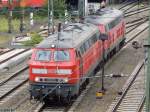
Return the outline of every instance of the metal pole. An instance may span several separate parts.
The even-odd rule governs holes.
[[[54,12],[53,0],[48,0],[48,37],[50,33],[50,25],[52,25],[52,35],[54,32],[54,21],[53,20],[54,16],[53,18]]]
[[[53,0],[51,0],[51,6],[52,16],[51,14],[52,18],[51,16],[52,21],[51,19],[52,25],[52,35],[54,32],[54,5]]]
[[[32,27],[34,25],[33,14],[33,9],[31,7],[30,16],[30,26]]]
[[[150,48],[148,48],[148,53],[147,66],[147,70],[146,83],[146,112],[150,112]],[[149,34],[148,41],[148,45],[150,45],[150,10],[149,12]],[[149,8],[150,6],[150,0],[149,1]]]
[[[48,0],[48,37],[50,33],[50,0]]]
[[[102,76],[101,80],[102,82],[101,91],[104,92],[105,91],[104,84],[104,67],[105,63],[104,65],[105,61],[104,63],[105,56],[104,51],[104,39],[102,42],[103,55],[103,59],[102,72]]]
[[[80,18],[84,17],[85,13],[84,15],[85,11],[85,0],[79,0],[78,2],[78,6],[79,16]]]
[[[22,33],[24,29],[24,7],[23,9],[22,7],[21,12],[20,25],[20,32]]]
[[[8,11],[9,9],[8,22],[8,33],[12,33],[12,11],[11,0],[9,0]]]

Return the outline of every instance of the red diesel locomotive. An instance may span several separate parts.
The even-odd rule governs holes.
[[[97,15],[92,15],[88,16],[85,20],[91,23],[74,23],[70,24],[59,33],[54,34],[50,36],[44,40],[35,48],[33,50],[32,56],[29,62],[29,69],[30,89],[31,97],[37,99],[44,96],[53,97],[58,96],[64,99],[67,99],[74,96],[78,95],[83,84],[89,80],[86,77],[92,76],[95,69],[99,64],[102,60],[102,52],[103,54],[101,36],[102,35],[108,36],[108,40],[106,40],[104,44],[105,49],[104,53],[107,58],[112,52],[116,51],[120,48],[123,43],[125,39],[124,35],[125,29],[125,24],[123,18],[123,14],[119,11],[115,9],[103,9],[103,14],[100,14],[100,10]],[[59,38],[57,38],[58,36],[59,34]],[[110,17],[112,18],[107,18]]]

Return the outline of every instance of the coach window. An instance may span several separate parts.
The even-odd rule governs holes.
[[[51,52],[47,50],[38,50],[36,53],[35,60],[40,61],[49,61],[50,59]]]

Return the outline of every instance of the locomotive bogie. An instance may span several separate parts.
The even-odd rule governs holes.
[[[72,96],[78,95],[79,92],[77,91],[79,91],[77,87],[77,85],[69,84],[48,84],[40,83],[42,84],[38,83],[40,84],[35,83],[34,85],[34,83],[30,83],[30,90],[31,96],[35,96],[33,97],[37,99],[39,98],[50,97],[52,98],[56,96],[60,96],[64,98],[68,97],[69,96],[74,97]]]

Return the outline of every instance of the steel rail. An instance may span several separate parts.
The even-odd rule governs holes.
[[[129,28],[135,26],[133,29],[134,29],[147,21],[149,20],[147,19],[143,20],[145,21],[140,21],[132,24],[126,27],[127,28]],[[130,29],[129,32],[131,32]],[[128,32],[125,33],[128,34]]]
[[[13,49],[10,49],[1,53],[0,54],[1,55],[5,54],[11,51],[15,50],[15,48],[11,48]]]
[[[148,8],[149,7],[142,7],[142,8],[129,11],[130,12],[126,12],[123,14],[127,14],[135,12]]]
[[[141,20],[146,19],[150,16],[145,16],[140,18],[127,22],[126,23],[126,24],[130,24],[141,21]]]
[[[24,77],[23,78],[21,73],[28,69],[28,66],[26,66],[24,67],[13,74],[9,77],[4,80],[0,83],[0,90],[4,92],[0,92],[0,101],[1,101],[7,96],[14,91],[23,85],[27,82],[28,82],[29,79],[28,78],[26,74],[23,74],[26,76]],[[15,81],[15,85],[14,83]]]
[[[146,97],[144,94],[140,104],[138,110],[137,108],[136,112],[141,112],[144,106],[145,101]]]
[[[2,95],[0,95],[0,101],[1,101],[11,93],[23,85],[27,82],[28,82],[29,79],[28,78],[26,79],[13,88],[12,87],[9,91]]]
[[[142,31],[139,32],[130,39],[127,41],[126,41],[125,45],[134,39],[138,37],[137,36],[141,34],[143,32],[149,28],[149,26],[145,27]]]
[[[21,54],[31,49],[26,49],[22,51],[16,54],[15,54],[8,58],[1,61],[0,60],[0,64],[1,64],[11,59],[12,58],[13,58],[19,55],[20,54]]]
[[[0,86],[4,85],[5,83],[9,81],[13,78],[17,76],[22,72],[28,69],[30,67],[26,66],[24,67],[11,75],[11,76],[0,82]]]
[[[130,7],[126,8],[128,9],[123,10],[124,13],[130,9],[134,8],[135,6],[136,8],[137,3],[132,4]]]
[[[130,14],[124,15],[125,18],[139,13],[141,12],[148,11],[150,10],[150,7],[149,9],[141,10],[140,12],[140,10],[136,12]]]
[[[134,1],[127,3],[120,7],[119,10],[120,10],[127,6],[136,2],[137,1]],[[124,2],[123,1],[123,3],[124,3]]]
[[[139,23],[133,27],[133,28],[126,32],[126,34],[130,33],[132,31],[137,28],[141,25],[148,21],[149,20],[145,20],[144,22]],[[139,35],[141,33],[140,31]],[[138,36],[137,34],[136,36]],[[145,30],[146,30],[146,29],[145,28]]]

